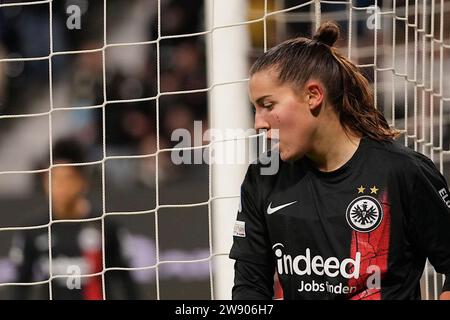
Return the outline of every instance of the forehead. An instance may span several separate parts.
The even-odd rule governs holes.
[[[278,72],[272,69],[260,71],[252,75],[249,82],[249,93],[250,99],[254,102],[260,98],[266,96],[273,96],[287,93],[287,91],[292,91],[292,87],[288,84],[280,82],[278,78]]]
[[[83,176],[81,172],[81,168],[73,166],[56,166],[52,168],[52,176],[55,177],[55,176],[60,177],[69,177],[67,176],[74,177],[78,177],[83,178]]]
[[[251,92],[252,91],[264,89],[269,89],[276,86],[279,86],[280,84],[278,80],[278,73],[272,69],[267,69],[269,70],[265,70],[259,71],[251,76],[249,84],[249,88]]]

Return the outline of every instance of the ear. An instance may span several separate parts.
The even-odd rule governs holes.
[[[309,80],[305,85],[305,89],[306,101],[309,106],[310,110],[313,111],[317,110],[322,104],[324,100],[324,87],[322,83],[316,80]]]

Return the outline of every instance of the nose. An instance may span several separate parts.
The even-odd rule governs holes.
[[[269,130],[270,128],[270,126],[268,122],[265,118],[261,113],[257,111],[255,114],[255,119],[254,126],[256,131],[264,129]]]

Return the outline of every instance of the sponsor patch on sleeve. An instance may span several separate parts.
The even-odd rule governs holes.
[[[245,228],[245,222],[243,221],[236,221],[234,227],[233,236],[240,237],[246,237]]]
[[[446,189],[447,188],[441,188],[443,189],[439,190],[439,194],[446,205],[450,210],[450,198],[448,193]]]

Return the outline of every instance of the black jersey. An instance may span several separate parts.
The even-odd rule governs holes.
[[[364,137],[353,156],[345,165],[333,172],[319,172],[306,157],[292,163],[282,162],[276,176],[260,175],[261,166],[257,164],[250,165],[241,189],[241,202],[234,231],[234,241],[230,257],[236,259],[233,298],[271,298],[274,270],[278,273],[285,299],[420,299],[420,288],[419,283],[427,257],[439,273],[450,274],[450,198],[446,181],[428,158],[397,143],[381,143]]]
[[[95,274],[103,271],[102,236],[101,221],[92,221],[88,222],[56,222],[51,226],[52,258],[52,273],[55,277],[51,282],[53,299],[76,300],[97,300],[103,298],[102,277],[98,275],[87,277],[77,277],[80,275]],[[10,251],[11,260],[16,264],[17,278],[15,282],[26,283],[44,281],[49,279],[49,240],[48,227],[24,231],[16,234],[13,240],[13,245]],[[112,271],[105,273],[106,298],[135,298],[135,289],[129,273],[125,271],[116,272]],[[121,249],[118,236],[118,230],[115,224],[107,222],[104,229],[105,249],[105,267],[124,267],[128,266]],[[49,299],[49,285],[45,284],[36,286],[17,286],[14,291],[14,299]],[[48,222],[42,221],[34,225],[42,225]]]

